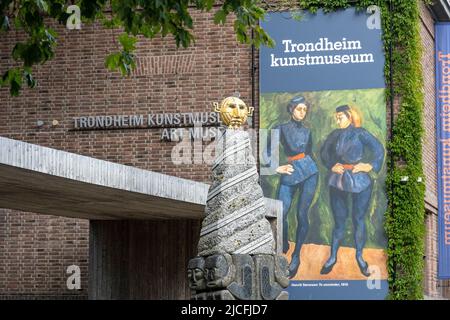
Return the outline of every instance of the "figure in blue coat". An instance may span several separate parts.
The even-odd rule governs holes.
[[[303,96],[296,96],[291,100],[287,106],[287,110],[291,115],[291,120],[274,128],[279,130],[280,141],[288,160],[288,164],[280,166],[275,170],[281,175],[278,193],[278,199],[282,201],[283,207],[283,252],[286,253],[289,247],[288,240],[288,229],[287,216],[295,195],[299,191],[296,216],[297,220],[296,241],[289,268],[289,277],[292,278],[296,275],[300,264],[300,251],[308,232],[309,224],[308,213],[315,194],[318,180],[318,168],[312,156],[312,141],[311,130],[304,126],[304,120],[308,111],[308,107]],[[267,145],[270,153],[270,141]]]
[[[385,153],[383,145],[374,136],[361,126],[361,121],[358,113],[347,105],[343,105],[336,108],[335,118],[339,128],[329,134],[321,148],[320,154],[323,164],[329,169],[328,182],[331,207],[335,224],[332,236],[331,253],[329,258],[321,269],[321,274],[328,274],[336,263],[338,250],[345,231],[345,224],[351,208],[356,250],[356,260],[362,274],[366,276],[370,275],[368,271],[368,264],[363,258],[362,252],[367,238],[365,221],[372,194],[373,184],[369,172],[373,171],[378,173],[381,169],[384,162]]]

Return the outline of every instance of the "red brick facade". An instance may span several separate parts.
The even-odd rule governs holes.
[[[242,99],[251,105],[252,91],[252,48],[236,43],[231,21],[225,28],[212,24],[212,14],[195,14],[196,42],[192,48],[177,50],[172,39],[141,40],[137,46],[138,68],[131,78],[123,78],[117,73],[110,73],[104,66],[105,56],[113,50],[119,33],[103,29],[98,25],[83,25],[81,30],[69,30],[57,25],[58,45],[55,59],[43,66],[36,68],[35,76],[39,83],[36,89],[25,89],[19,98],[11,98],[6,88],[0,89],[1,108],[0,113],[0,135],[11,138],[119,163],[199,181],[209,182],[208,166],[198,164],[178,166],[172,164],[171,153],[174,143],[160,141],[160,131],[156,129],[131,129],[92,131],[73,131],[73,117],[94,115],[140,114],[170,112],[210,111],[212,102],[239,91]],[[75,298],[87,298],[88,221],[40,215],[0,209],[0,298],[66,297]],[[425,8],[422,13],[423,24],[421,29],[425,50],[424,54],[426,134],[424,141],[424,156],[427,190],[427,200],[431,211],[427,216],[427,262],[425,287],[427,296],[438,297],[447,294],[436,279],[436,212],[431,210],[435,204],[436,191],[434,133],[434,64],[433,21]],[[13,63],[9,58],[13,46],[20,38],[19,34],[12,32],[0,40],[0,73]],[[82,282],[80,291],[71,291],[66,288],[67,266],[80,265]],[[254,96],[257,104],[258,90],[256,69]],[[45,123],[41,128],[37,126],[38,119]],[[58,125],[52,125],[52,120],[58,120]]]
[[[174,142],[160,142],[160,129],[140,129],[97,131],[73,131],[73,117],[94,115],[139,114],[170,112],[200,112],[211,111],[211,102],[238,91],[246,102],[251,98],[251,48],[236,43],[231,22],[225,27],[214,26],[212,14],[197,15],[195,16],[196,44],[191,48],[177,50],[173,38],[139,41],[137,52],[138,66],[135,75],[129,78],[123,78],[117,73],[110,73],[104,66],[105,56],[115,48],[114,42],[120,33],[102,29],[99,25],[83,25],[81,30],[68,30],[61,26],[55,27],[59,35],[56,58],[44,66],[36,68],[35,78],[40,82],[34,90],[24,90],[19,98],[11,98],[6,87],[0,90],[2,105],[0,112],[0,136],[7,137],[114,162],[195,180],[208,182],[210,173],[206,166],[197,164],[177,166],[172,164],[171,153]],[[87,295],[88,222],[84,220],[70,219],[0,209],[0,296],[40,296]],[[19,39],[19,35],[12,32],[0,41],[0,70],[4,70],[12,64],[9,55],[14,45]],[[81,266],[82,291],[69,291],[66,286],[66,268],[73,264]],[[43,120],[44,126],[37,127],[37,120]],[[57,120],[59,124],[52,127],[52,120]]]

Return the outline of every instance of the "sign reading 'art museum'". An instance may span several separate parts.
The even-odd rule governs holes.
[[[74,130],[95,130],[145,128],[154,128],[161,129],[161,140],[179,141],[188,134],[190,139],[209,139],[217,137],[218,128],[221,124],[219,116],[216,112],[193,112],[189,113],[157,113],[126,115],[103,115],[74,117]]]

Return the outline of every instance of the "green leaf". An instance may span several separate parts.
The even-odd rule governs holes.
[[[39,10],[43,12],[47,12],[48,10],[48,6],[46,2],[47,1],[41,0],[35,0],[37,7],[38,5]]]
[[[22,43],[17,43],[13,49],[12,51],[12,55],[13,59],[18,60],[22,57],[26,48],[26,46]]]
[[[224,24],[226,22],[226,18],[227,14],[223,9],[221,9],[217,11],[214,16],[214,22],[217,24]]]
[[[134,59],[134,55],[124,51],[121,52],[113,53],[109,55],[106,59],[105,64],[108,69],[112,71],[116,71],[118,69],[120,70],[123,76],[127,76],[131,74],[131,71],[135,69],[136,65]]]
[[[22,80],[22,76],[20,68],[12,68],[5,72],[2,78],[1,86],[5,86],[9,85],[10,89],[10,94],[13,96],[18,96],[21,88]]]
[[[137,38],[132,36],[130,36],[126,33],[124,33],[119,36],[119,41],[121,44],[125,52],[132,52],[134,49],[135,51],[135,43],[137,42]]]
[[[113,53],[109,55],[108,55],[105,62],[105,66],[110,70],[113,71],[117,69],[119,65],[120,61],[120,53]]]
[[[29,88],[34,88],[36,86],[36,82],[33,77],[30,71],[31,70],[24,70],[23,74]]]
[[[56,42],[56,33],[53,29],[47,28],[49,29],[45,29],[44,32],[47,41],[52,44]]]
[[[13,96],[19,96],[19,95],[21,88],[21,82],[19,82],[15,80],[14,80],[10,82],[10,94]]]
[[[1,21],[0,28],[1,31],[8,31],[10,28],[10,24],[8,16],[3,16]]]
[[[206,5],[206,10],[209,11],[211,10],[214,4],[215,0],[208,0],[204,1]]]

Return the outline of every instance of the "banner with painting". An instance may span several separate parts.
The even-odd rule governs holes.
[[[363,11],[352,8],[331,13],[288,12],[270,12],[260,24],[276,42],[275,48],[261,47],[260,52],[260,147],[261,183],[266,197],[280,200],[283,207],[283,252],[288,259],[291,282],[289,289],[290,299],[385,299],[387,292],[386,237],[384,231],[384,215],[387,205],[385,188],[386,168],[386,115],[383,44],[379,7],[372,6]]]

